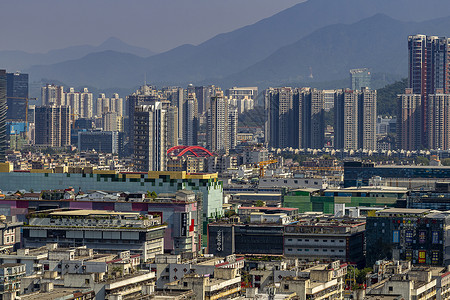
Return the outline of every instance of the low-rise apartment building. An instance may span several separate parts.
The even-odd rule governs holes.
[[[427,265],[444,266],[450,264],[450,255],[448,252],[450,245],[450,240],[447,233],[450,225],[450,213],[433,211],[429,209],[419,209],[390,208],[378,211],[373,216],[368,216],[366,220],[367,262],[370,266],[378,260],[383,259],[406,260],[418,265]]]
[[[118,253],[123,251],[130,250],[132,254],[140,254],[144,262],[158,254],[162,254],[164,250],[163,246],[165,225],[161,224],[161,218],[150,215],[141,215],[138,213],[129,213],[95,210],[50,210],[34,213],[29,216],[28,224],[23,228],[23,238],[24,246],[30,248],[43,246],[49,243],[57,243],[62,247],[70,247],[85,246],[99,252],[114,252]]]
[[[184,276],[182,279],[166,284],[165,288],[169,290],[186,290],[190,289],[194,292],[196,300],[207,300],[230,299],[234,299],[240,297],[241,285],[241,277],[239,274],[237,269],[228,268],[220,268],[215,270],[213,277],[209,275],[201,275],[195,274]]]
[[[363,266],[365,262],[364,259],[365,251],[364,247],[365,241],[364,237],[365,229],[365,222],[361,221],[341,220],[335,219],[329,220],[312,218],[308,220],[301,220],[285,226],[284,239],[284,255],[288,257],[296,257],[301,260],[310,261],[323,261],[328,262],[338,260],[349,262]]]
[[[14,299],[15,296],[19,294],[20,290],[20,283],[21,279],[26,273],[25,265],[18,263],[12,263],[8,264],[0,264],[0,299]]]

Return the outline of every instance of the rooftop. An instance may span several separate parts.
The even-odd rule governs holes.
[[[82,293],[87,293],[91,290],[79,291],[79,289],[71,288],[73,289],[62,287],[54,287],[54,290],[49,292],[41,292],[30,294],[22,295],[21,294],[20,299],[33,300],[51,300],[70,295],[82,296]]]
[[[329,189],[326,189],[325,192],[367,192],[365,193],[372,192],[380,192],[405,193],[409,190],[408,189],[403,187],[396,187],[380,186],[374,187],[351,187],[340,189],[333,188]]]
[[[6,264],[2,264],[1,263],[0,268],[8,268],[15,267],[23,265],[24,264],[18,263],[4,263]]]
[[[114,215],[133,216],[138,216],[139,214],[140,213],[126,212],[105,211],[103,210],[68,210],[66,211],[58,211],[50,212],[49,215],[62,216],[79,216],[100,215]]]
[[[242,206],[238,209],[241,210],[259,210],[276,211],[294,211],[298,210],[298,208],[294,208],[278,207],[242,207]]]
[[[421,215],[426,214],[431,212],[431,209],[420,209],[402,208],[387,208],[377,212],[377,215],[398,214],[414,214]]]

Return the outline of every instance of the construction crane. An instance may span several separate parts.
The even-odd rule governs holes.
[[[71,118],[71,126],[73,130],[74,128],[76,119],[74,118],[79,117],[82,115],[78,113],[72,113],[70,114]]]
[[[8,96],[5,98],[10,99],[16,99],[25,100],[26,107],[25,114],[25,120],[26,124],[29,124],[28,123],[28,106],[29,100],[37,100],[37,98],[20,97],[10,97]],[[28,129],[28,125],[25,125],[27,126]]]
[[[259,170],[259,177],[262,178],[264,177],[265,173],[265,166],[279,162],[276,160],[266,160],[268,161],[264,161],[258,162]]]

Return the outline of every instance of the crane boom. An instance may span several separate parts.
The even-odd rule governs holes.
[[[260,178],[264,177],[265,173],[265,166],[278,162],[278,160],[266,160],[268,161],[264,161],[258,162],[259,170],[259,176]]]

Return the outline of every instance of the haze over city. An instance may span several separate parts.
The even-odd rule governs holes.
[[[26,0],[24,1],[3,1],[0,5],[0,17],[4,23],[9,24],[8,29],[0,32],[1,45],[0,50],[19,50],[34,53],[87,44],[96,45],[111,37],[116,37],[127,43],[157,52],[163,52],[184,44],[198,44],[218,34],[231,31],[246,25],[249,25],[305,0],[229,0],[225,1],[215,0],[172,0],[168,1],[152,0],[135,0],[131,1],[115,0],[91,0],[69,1],[44,0],[40,1]]]
[[[35,1],[25,0],[0,3],[0,138],[0,300],[450,300],[450,0],[147,0]]]

